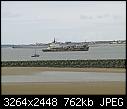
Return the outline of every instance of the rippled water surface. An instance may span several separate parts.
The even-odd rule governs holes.
[[[90,47],[89,51],[74,51],[66,52],[68,51],[64,52],[43,52],[42,49],[37,49],[37,53],[41,56],[39,57],[30,57],[34,54],[35,50],[36,49],[28,48],[4,48],[0,49],[2,50],[2,60],[6,61],[21,60],[64,60],[68,59],[75,60],[80,59],[84,60],[89,59],[125,59],[126,53],[125,49],[125,45],[99,45],[101,46],[94,47]]]

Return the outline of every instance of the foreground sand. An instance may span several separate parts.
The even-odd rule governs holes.
[[[104,72],[111,73],[109,72],[121,73],[125,73],[126,71],[126,69],[122,68],[62,68],[48,67],[2,67],[1,70],[2,70],[1,74],[4,75],[28,75],[36,72],[51,71],[68,71],[72,72],[70,71],[75,72],[102,72],[100,73]]]
[[[100,94],[98,95],[104,94],[102,95],[109,94],[107,95],[125,94],[125,88],[126,90],[125,83],[126,82],[75,82],[71,83],[2,83],[1,85],[2,91],[2,95],[15,94],[25,95],[24,94],[30,95],[35,94],[33,95],[38,95],[43,94],[41,95],[48,94],[53,94],[57,95],[62,94],[67,94],[71,95],[72,94],[76,94],[80,95],[81,94],[86,95],[88,94],[93,95]],[[109,72],[121,73],[125,73],[126,71],[125,69],[119,68],[63,68],[39,67],[2,67],[2,75],[30,75],[36,72],[39,73],[39,72],[48,71],[69,71],[75,72],[73,71],[80,72],[98,72],[102,73],[104,72],[111,73]]]
[[[83,82],[81,83],[14,83],[2,84],[2,95],[11,94],[18,94],[23,95],[25,94],[30,95],[34,94],[36,95],[43,94],[41,95],[48,94],[53,94],[57,95],[62,94],[67,94],[71,95],[72,94],[76,94],[80,95],[81,94],[86,95],[88,94],[93,95],[100,94],[98,95],[105,94],[112,95],[121,94],[125,94],[125,82],[87,82],[83,83]]]

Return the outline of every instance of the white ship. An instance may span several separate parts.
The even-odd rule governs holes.
[[[41,51],[46,52],[53,52],[66,51],[88,51],[89,49],[89,48],[88,44],[86,44],[80,45],[82,44],[78,45],[69,45],[63,46],[59,44],[61,43],[56,42],[54,37],[54,41],[49,45],[47,49],[44,49]]]

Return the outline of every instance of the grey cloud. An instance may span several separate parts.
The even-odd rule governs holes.
[[[119,15],[113,15],[106,14],[102,15],[97,15],[93,16],[87,15],[80,15],[80,19],[84,20],[88,20],[87,19],[89,20],[96,19],[105,19],[109,18],[114,19],[120,19],[122,17]]]
[[[84,15],[80,15],[80,19],[93,19],[93,17],[91,16]]]
[[[97,16],[97,18],[102,19],[100,18],[104,18],[104,16]]]
[[[118,15],[114,15],[113,18],[116,19],[120,19],[122,17]]]
[[[11,18],[20,17],[21,15],[17,13],[7,12],[3,12],[2,15],[3,18]]]
[[[100,15],[93,16],[85,15],[80,15],[80,19],[85,20],[100,19],[105,18],[108,16]]]

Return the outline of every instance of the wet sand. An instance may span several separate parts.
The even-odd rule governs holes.
[[[1,74],[4,75],[28,75],[32,74],[36,72],[53,71],[63,71],[78,72],[101,72],[101,73],[105,72],[110,73],[110,72],[114,73],[112,72],[117,73],[125,73],[126,71],[126,69],[122,68],[64,68],[50,67],[2,67],[1,70],[2,71]]]
[[[80,82],[82,83],[10,83],[2,84],[2,95],[4,95],[9,94],[9,95],[13,94],[28,95],[33,95],[31,94],[38,95],[53,94],[57,95],[62,94],[70,94],[68,95],[74,94],[72,95],[76,94],[80,95],[81,94],[86,95],[90,94],[91,95],[109,95],[115,95],[119,94],[124,95],[125,93],[125,82],[84,82],[86,83]]]
[[[57,95],[64,94],[68,95],[67,94],[71,95],[72,94],[76,94],[80,95],[81,94],[86,95],[90,94],[91,95],[110,95],[125,94],[126,85],[125,82],[120,81],[112,82],[113,81],[107,82],[103,82],[82,82],[64,83],[42,83],[44,82],[36,83],[2,83],[1,85],[2,91],[2,95],[14,94],[27,95],[33,95],[31,94],[38,95],[53,94]],[[4,75],[30,75],[36,72],[39,73],[39,72],[48,71],[69,71],[73,73],[74,71],[79,72],[79,71],[84,72],[101,72],[101,73],[105,72],[110,73],[110,72],[121,73],[125,73],[126,71],[126,69],[118,68],[63,68],[39,67],[2,67],[2,71],[1,74]]]

